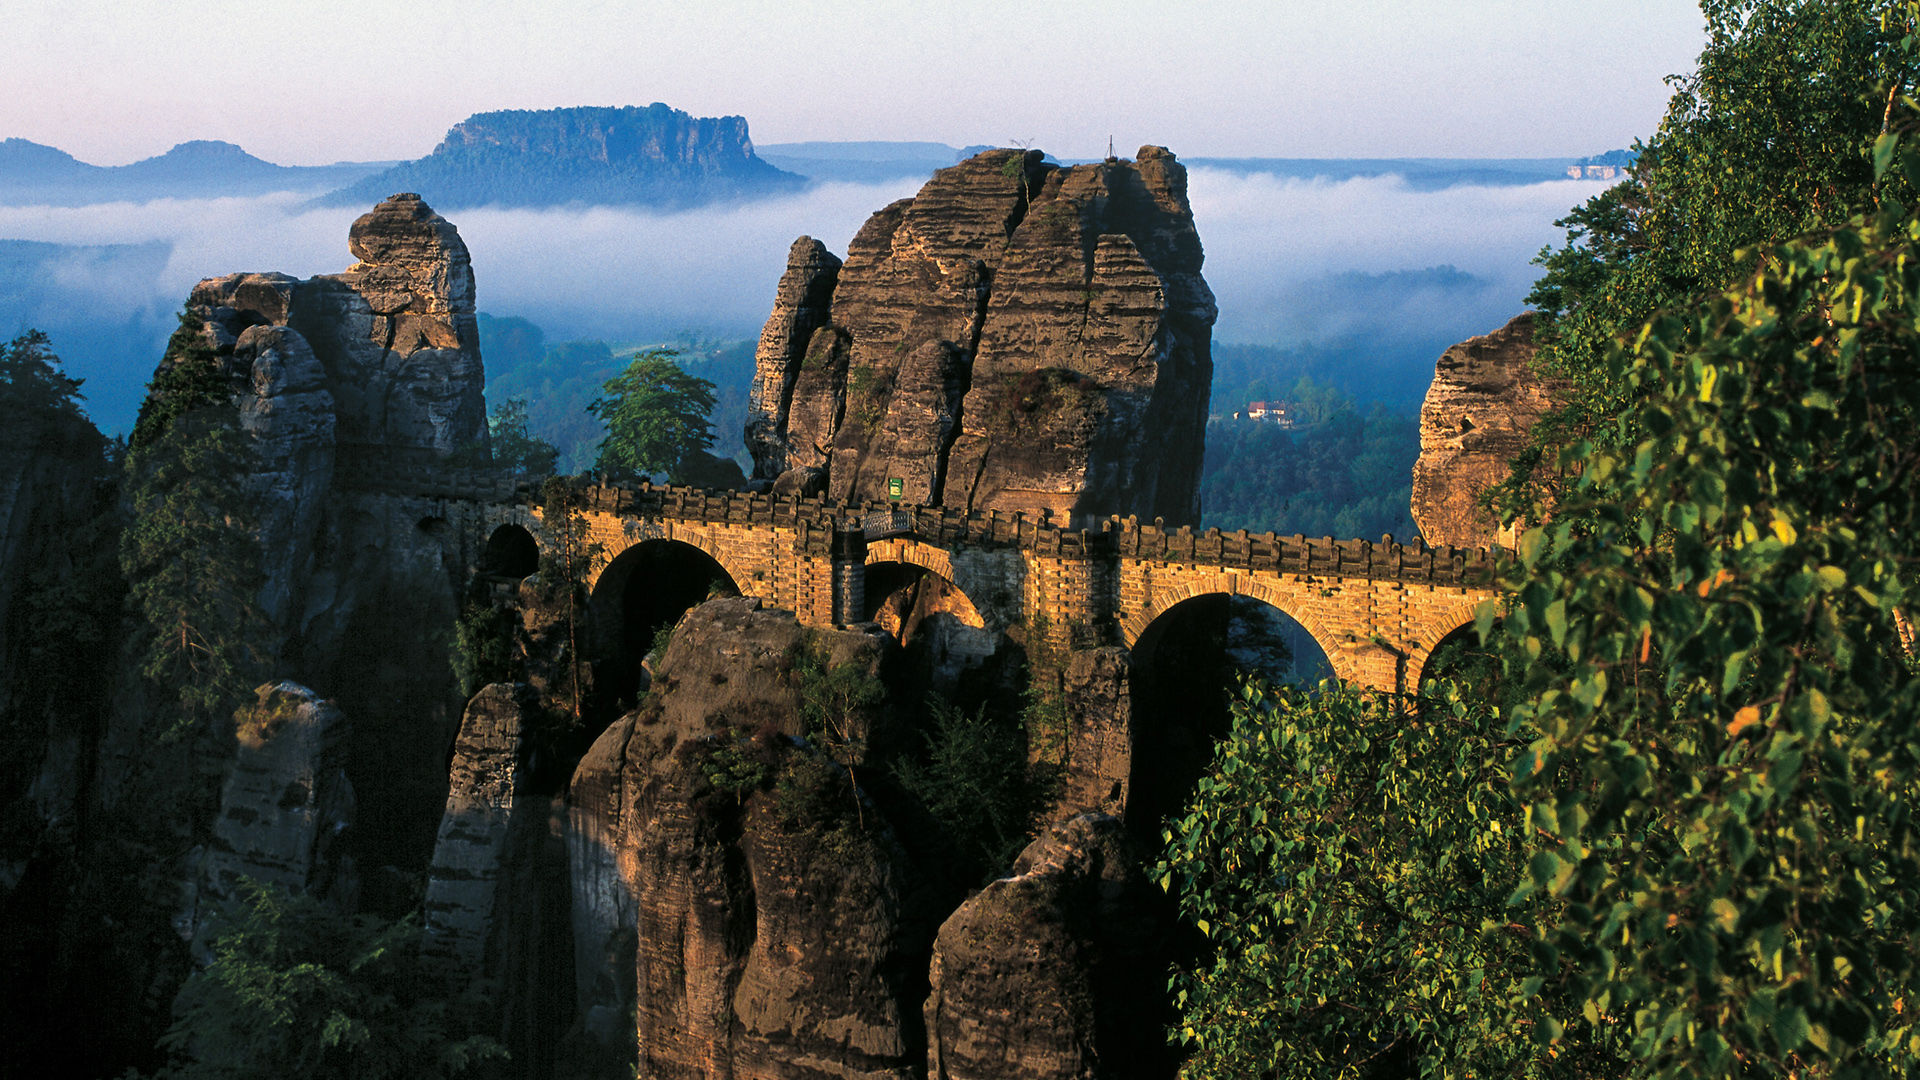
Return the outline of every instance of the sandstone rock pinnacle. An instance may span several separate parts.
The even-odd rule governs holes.
[[[1200,273],[1203,255],[1186,196],[1185,169],[1166,149],[1149,146],[1136,159],[1060,168],[1031,150],[992,150],[936,173],[917,195],[875,212],[851,243],[843,266],[807,237],[796,243],[761,343],[749,439],[763,483],[793,469],[825,469],[832,496],[988,509],[1048,511],[1061,521],[1132,512],[1180,521],[1196,520],[1215,302]]]
[[[1428,544],[1478,547],[1512,539],[1501,532],[1497,519],[1478,505],[1480,493],[1510,476],[1512,458],[1525,447],[1529,431],[1564,395],[1564,385],[1534,372],[1533,313],[1518,315],[1499,330],[1449,347],[1440,357],[1421,412],[1421,452],[1412,472],[1412,515]]]
[[[416,194],[392,195],[353,223],[347,242],[358,262],[341,274],[302,280],[279,274],[236,274],[202,281],[191,291],[189,307],[207,321],[209,333],[222,354],[230,351],[246,328],[263,325],[287,327],[319,360],[335,405],[335,438],[341,444],[443,453],[486,443],[484,380],[474,302],[474,281],[469,255],[454,226],[432,211]],[[283,349],[297,350],[300,344],[283,339]]]

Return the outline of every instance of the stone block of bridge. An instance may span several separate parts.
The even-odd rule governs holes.
[[[832,504],[821,499],[642,485],[634,489],[588,488],[583,514],[600,555],[593,574],[634,544],[656,539],[688,544],[712,556],[743,593],[789,610],[810,626],[844,623],[863,607],[864,567],[891,561],[921,566],[958,588],[994,633],[1038,617],[1058,645],[1082,649],[1113,643],[1131,648],[1154,621],[1187,599],[1209,595],[1250,596],[1273,606],[1296,620],[1325,651],[1336,677],[1378,690],[1415,689],[1434,647],[1451,632],[1473,621],[1478,604],[1493,597],[1497,550],[1438,548],[1394,543],[1162,527],[1132,519],[1111,518],[1096,531],[1061,528],[1044,517],[879,504]],[[509,518],[538,524],[539,513],[523,492],[478,517],[480,525]],[[862,522],[884,521],[891,533],[848,547]]]

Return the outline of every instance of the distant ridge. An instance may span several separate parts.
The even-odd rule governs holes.
[[[200,139],[179,144],[164,154],[123,166],[102,167],[86,163],[59,149],[18,138],[0,140],[0,205],[49,205],[72,206],[114,201],[146,201],[162,198],[200,198],[263,194],[282,191],[313,192],[330,190],[385,167],[382,163],[297,167],[276,165],[253,156],[233,143]]]
[[[398,191],[414,191],[439,210],[481,206],[538,207],[584,204],[644,205],[671,208],[795,191],[805,186],[805,178],[784,171],[756,156],[743,117],[697,118],[659,102],[646,107],[580,107],[539,110],[511,110],[476,114],[454,126],[429,156],[403,163],[321,198],[320,205],[370,205]]]
[[[874,183],[909,177],[924,181],[934,171],[962,161],[989,147],[956,148],[943,143],[916,141],[811,141],[766,145],[759,148],[759,155],[770,163],[813,180],[861,183]]]
[[[1221,158],[1197,157],[1185,159],[1191,169],[1214,169],[1243,175],[1262,173],[1301,179],[1342,180],[1391,176],[1401,177],[1408,186],[1420,191],[1467,185],[1488,186],[1524,185],[1567,179],[1566,168],[1576,160],[1571,158],[1391,158],[1387,159],[1301,158]]]

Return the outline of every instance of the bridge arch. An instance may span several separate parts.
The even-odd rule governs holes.
[[[983,611],[966,585],[953,579],[967,572],[954,566],[953,554],[942,548],[902,537],[871,543],[866,552],[866,604],[859,617],[886,627],[916,661],[924,664],[930,688],[949,693],[965,670],[985,664],[998,647],[998,635],[989,626],[990,611]]]
[[[597,588],[599,580],[619,558],[636,547],[650,543],[675,543],[696,550],[718,565],[732,583],[736,592],[745,592],[744,584],[758,579],[752,566],[743,564],[727,546],[718,542],[709,529],[682,522],[671,523],[670,527],[662,528],[649,522],[622,521],[609,515],[589,515],[589,526],[593,539],[601,545],[600,558],[588,581],[589,588]]]
[[[587,657],[593,664],[597,690],[616,702],[632,698],[642,686],[641,663],[662,627],[671,627],[687,611],[715,593],[739,594],[737,579],[707,550],[685,539],[638,538],[608,560],[591,582],[587,606],[589,637]]]
[[[1189,594],[1167,598],[1146,628],[1133,637],[1129,681],[1132,739],[1124,817],[1134,834],[1149,842],[1156,840],[1164,818],[1179,811],[1212,759],[1216,743],[1229,732],[1236,671],[1252,671],[1275,681],[1315,683],[1331,671],[1335,661],[1311,630],[1258,590],[1194,589]]]
[[[1469,598],[1448,609],[1442,616],[1421,627],[1413,647],[1408,652],[1410,671],[1418,674],[1408,689],[1415,690],[1432,676],[1431,662],[1442,643],[1463,633],[1471,633],[1476,622],[1481,599]]]
[[[537,572],[539,566],[540,548],[532,532],[519,522],[505,522],[492,529],[482,551],[478,569],[480,573],[518,579],[523,579]]]
[[[1175,607],[1190,600],[1210,595],[1246,596],[1266,603],[1299,624],[1326,656],[1335,677],[1347,681],[1355,680],[1358,674],[1352,663],[1348,650],[1337,648],[1346,638],[1324,626],[1310,607],[1267,582],[1241,575],[1229,574],[1210,575],[1206,580],[1166,586],[1155,591],[1146,607],[1120,621],[1123,643],[1130,649],[1135,648],[1150,626]]]

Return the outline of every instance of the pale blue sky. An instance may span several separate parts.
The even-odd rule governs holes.
[[[8,58],[0,68],[0,134],[56,145],[96,164],[125,164],[190,138],[221,138],[288,165],[422,156],[453,123],[478,110],[663,101],[699,115],[745,114],[757,143],[826,139],[921,139],[960,144],[1028,142],[1064,157],[1103,154],[1110,133],[1123,154],[1145,141],[1166,144],[1185,156],[1557,156],[1599,152],[1651,132],[1669,92],[1661,78],[1690,68],[1702,40],[1700,14],[1685,0],[1193,0],[1189,2],[952,0],[941,2],[702,0],[642,4],[607,0],[420,0],[402,5],[351,0],[3,0],[0,27]]]

